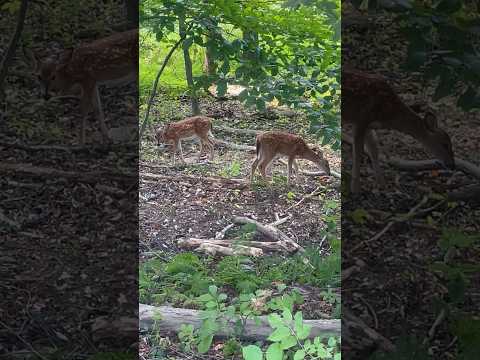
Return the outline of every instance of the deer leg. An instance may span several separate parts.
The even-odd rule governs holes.
[[[80,100],[80,108],[82,119],[81,127],[80,132],[80,144],[85,146],[85,141],[86,125],[87,119],[92,109],[95,109],[95,105],[92,103],[93,97],[94,86],[85,86],[83,89],[83,94]]]
[[[204,150],[204,146],[203,141],[201,138],[199,142],[200,150],[197,158],[197,162],[199,162],[201,158],[201,156]]]
[[[173,162],[173,166],[175,166],[175,163],[176,153],[178,149],[179,142],[177,141],[172,141],[172,150]]]
[[[385,181],[382,170],[379,163],[378,148],[378,141],[374,130],[368,130],[365,135],[365,143],[367,152],[372,163],[372,166],[375,174],[376,182],[380,185],[378,186],[384,187]]]
[[[295,157],[293,156],[291,157],[289,157],[288,161],[287,184],[288,185],[290,185],[290,181],[292,173],[292,166],[295,161]]]
[[[268,156],[266,157],[261,158],[259,165],[260,171],[264,179],[268,180],[267,171],[272,162],[272,157]]]
[[[254,175],[255,172],[260,159],[258,158],[260,157],[256,157],[254,162],[252,163],[251,168],[250,179],[250,183],[254,182],[253,181]]]
[[[364,146],[365,129],[360,128],[359,126],[355,126],[353,130],[354,135],[353,138],[353,161],[352,168],[351,191],[352,193],[356,193],[360,192],[360,168]]]
[[[108,130],[105,124],[105,120],[104,113],[102,108],[99,90],[97,85],[95,85],[94,90],[94,97],[93,102],[98,118],[100,124],[100,128],[103,138],[104,141],[109,139],[108,132]]]
[[[299,181],[300,179],[300,174],[298,164],[296,160],[296,158],[293,162],[293,169],[294,167],[296,181]]]
[[[208,141],[210,152],[210,161],[213,161],[214,157],[214,144],[212,140],[208,139]]]
[[[186,164],[185,163],[185,159],[184,158],[182,145],[181,140],[178,140],[178,147],[180,150],[180,154],[182,163]]]

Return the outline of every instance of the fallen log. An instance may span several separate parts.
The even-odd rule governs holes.
[[[154,326],[161,333],[165,334],[179,331],[182,324],[189,325],[193,325],[196,330],[200,327],[202,321],[200,317],[201,312],[196,310],[176,308],[165,306],[157,307],[143,304],[139,304],[139,324],[141,330],[152,330]],[[247,319],[244,325],[243,332],[239,336],[244,339],[255,340],[265,340],[273,331],[268,322],[266,316],[258,316],[258,323],[254,320]],[[313,338],[317,336],[341,336],[341,322],[337,319],[331,320],[304,320],[304,324],[310,325],[312,327],[308,338]],[[218,338],[227,338],[233,336],[236,322],[237,320],[226,316],[222,319],[227,322],[227,326],[220,326],[219,331],[214,335]]]
[[[399,169],[404,170],[416,170],[414,171],[435,170],[443,168],[441,164],[438,160],[429,160],[415,161],[399,159],[394,158],[388,161],[389,164]],[[455,166],[457,169],[469,174],[478,179],[480,179],[480,168],[474,164],[465,160],[459,158],[455,158]]]
[[[460,201],[476,203],[480,203],[480,185],[468,185],[470,186],[466,186],[460,190],[450,192],[447,196],[449,201],[456,201],[456,202]]]
[[[137,181],[138,177],[137,173],[116,173],[104,171],[84,172],[65,171],[52,168],[40,167],[27,164],[16,164],[0,163],[0,172],[19,173],[31,176],[36,176],[46,178],[65,178],[74,182],[83,182],[96,184],[103,180],[109,180],[121,182],[130,182]]]
[[[292,246],[286,245],[282,242],[277,241],[273,242],[251,241],[241,241],[234,239],[223,240],[215,239],[209,239],[189,238],[187,239],[180,239],[176,242],[178,246],[184,248],[195,248],[200,246],[204,244],[210,244],[208,245],[227,247],[235,249],[237,246],[241,249],[246,247],[250,247],[272,251],[278,251],[295,252],[296,250]]]
[[[263,251],[260,249],[254,247],[250,247],[241,245],[228,247],[208,242],[204,242],[200,244],[195,250],[199,252],[204,253],[208,255],[215,256],[218,254],[226,256],[247,256],[258,257],[263,256]]]

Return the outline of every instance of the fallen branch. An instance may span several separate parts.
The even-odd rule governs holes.
[[[143,179],[164,180],[175,181],[187,180],[196,181],[201,181],[221,183],[235,185],[243,188],[248,186],[247,180],[241,179],[233,179],[218,177],[202,177],[190,175],[164,175],[149,173],[140,173],[140,178]]]
[[[47,178],[65,178],[75,182],[97,183],[105,179],[121,182],[136,182],[138,178],[138,174],[126,173],[115,173],[102,171],[88,172],[77,172],[60,170],[49,168],[34,166],[27,164],[14,164],[0,163],[0,172],[20,173],[32,176],[37,176]]]
[[[151,330],[154,328],[165,334],[172,332],[178,333],[182,324],[189,325],[193,325],[196,330],[201,326],[202,320],[200,311],[188,309],[176,308],[165,306],[157,307],[143,304],[139,304],[139,325],[141,330]],[[244,339],[255,340],[265,340],[273,331],[269,324],[266,316],[259,316],[257,320],[246,319],[240,337]],[[324,337],[341,335],[341,322],[337,319],[331,320],[304,320],[304,323],[312,327],[308,338],[320,336]],[[234,335],[237,320],[226,315],[222,320],[226,322],[225,326],[220,326],[218,331],[214,334],[216,338],[228,338]]]
[[[256,226],[256,231],[275,241],[279,242],[283,248],[288,249],[289,252],[302,251],[303,253],[304,249],[291,239],[284,233],[278,229],[272,226],[268,225],[264,225],[255,220],[244,217],[234,217],[233,222],[239,224],[252,224]]]
[[[325,173],[322,171],[311,171],[303,170],[299,168],[299,172],[304,175],[309,176],[325,176]],[[331,175],[337,178],[341,178],[341,174],[333,170],[331,170]],[[286,161],[283,159],[279,159],[279,163],[280,162],[284,165],[288,165]]]
[[[438,160],[426,160],[416,161],[397,159],[395,158],[388,161],[389,164],[399,169],[404,170],[414,170],[418,171],[427,170],[435,170],[443,168],[441,164]],[[457,169],[469,174],[478,179],[480,179],[480,168],[474,164],[465,160],[459,158],[455,158],[455,166]]]
[[[462,189],[457,191],[450,192],[448,195],[448,200],[451,201],[456,201],[473,202],[480,203],[480,185],[469,185],[471,186],[466,186]]]
[[[219,232],[217,232],[215,236],[215,240],[220,240],[224,239],[225,236],[229,229],[230,230],[233,226],[234,228],[235,224],[229,224],[223,229]]]
[[[275,215],[277,220],[276,221],[269,224],[269,226],[277,226],[282,224],[289,220],[292,216],[291,214],[283,218],[279,218],[277,212]]]
[[[404,216],[398,217],[387,224],[381,231],[371,238],[363,241],[358,244],[349,250],[349,251],[353,252],[359,248],[371,242],[378,240],[384,234],[396,223],[406,221],[413,217],[416,213],[418,209],[422,206],[428,201],[428,197],[424,196],[420,202],[415,206]]]
[[[285,209],[284,212],[285,213],[290,210],[296,207],[304,202],[305,200],[310,198],[316,195],[319,195],[316,193],[320,190],[321,186],[318,186],[314,191],[307,195],[303,197],[299,201]]]
[[[227,141],[215,138],[214,141],[215,143],[234,150],[239,150],[252,152],[256,151],[256,147],[254,146],[244,145],[232,143]]]
[[[348,309],[344,309],[342,313],[342,329],[345,331],[342,334],[342,340],[344,340],[348,343],[355,344],[358,340],[366,348],[372,346],[368,342],[370,341],[377,345],[382,350],[386,352],[391,352],[395,350],[395,347],[392,342],[365,324],[362,320],[351,313]]]
[[[208,255],[215,256],[218,254],[226,256],[247,256],[258,257],[263,256],[263,250],[253,247],[245,246],[241,245],[237,245],[230,247],[220,245],[211,243],[211,242],[200,239],[201,243],[195,250],[195,251],[207,254]]]

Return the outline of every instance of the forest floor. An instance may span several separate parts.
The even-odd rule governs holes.
[[[251,164],[256,156],[254,151],[235,150],[216,145],[214,162],[207,162],[205,158],[197,163],[198,144],[183,142],[186,165],[180,164],[173,166],[169,152],[157,152],[152,136],[148,134],[142,147],[140,165],[140,192],[139,205],[140,227],[140,268],[154,258],[171,259],[174,255],[187,251],[177,246],[177,240],[181,238],[214,238],[217,233],[233,222],[234,216],[242,216],[254,219],[263,224],[270,224],[281,218],[289,218],[277,227],[305,249],[312,247],[322,257],[332,254],[332,243],[326,239],[328,233],[340,240],[339,220],[340,180],[334,177],[316,177],[303,175],[291,186],[286,186],[286,165],[277,162],[272,168],[274,184],[267,184],[257,176],[252,186],[247,183]],[[316,143],[315,138],[308,134],[308,122],[298,115],[282,113],[272,110],[262,113],[246,109],[236,100],[219,101],[210,97],[201,98],[201,113],[214,117],[213,132],[215,138],[237,144],[255,146],[255,135],[236,134],[218,130],[219,125],[240,129],[261,130],[280,129],[303,135],[309,143]],[[304,318],[316,319],[322,313],[330,317],[335,307],[321,295],[324,289],[313,286],[291,283],[288,288],[299,290],[306,301],[298,309],[304,311]],[[173,121],[181,119],[183,114],[188,114],[190,104],[187,100],[159,96],[159,100],[154,107],[153,116],[158,127],[167,120]],[[333,171],[340,172],[340,153],[325,145],[322,149]],[[300,160],[299,165],[302,170],[318,171],[314,164]],[[336,279],[330,279],[326,282],[335,283],[339,280],[339,257],[333,274]],[[213,177],[238,180],[238,182],[217,182],[209,181]],[[265,258],[271,257],[282,263],[284,256],[270,253]],[[172,177],[164,179],[151,178],[151,174]],[[326,222],[331,215],[335,218],[333,227]],[[218,351],[210,353],[213,358],[222,358]],[[152,351],[145,337],[146,352]],[[178,357],[179,348],[175,347],[170,350],[176,352]],[[217,261],[211,262],[214,273]],[[227,232],[227,238],[236,232]],[[183,356],[195,356],[185,352]],[[337,294],[340,289],[333,288]]]
[[[480,209],[474,204],[448,202],[436,194],[478,183],[478,179],[459,171],[400,171],[382,162],[387,184],[384,189],[380,189],[375,182],[367,157],[362,165],[362,194],[356,197],[342,196],[342,229],[344,240],[342,244],[342,268],[347,269],[361,259],[365,264],[341,284],[343,305],[350,309],[368,325],[396,344],[406,334],[411,334],[421,342],[425,337],[427,350],[434,359],[456,359],[459,351],[457,334],[450,332],[458,314],[479,314],[480,271],[469,275],[469,284],[459,308],[450,302],[451,314],[428,334],[439,315],[441,302],[449,303],[447,294],[453,283],[440,273],[432,270],[432,265],[444,261],[446,242],[470,236],[478,236],[480,232]],[[431,99],[434,88],[423,88],[419,78],[406,75],[400,67],[406,53],[406,45],[392,18],[380,13],[369,20],[368,28],[356,27],[345,28],[342,37],[346,63],[360,70],[385,75],[407,105],[421,99]],[[453,98],[449,97],[431,105],[439,116],[440,126],[447,130],[452,139],[455,156],[480,166],[480,131],[480,114],[478,110],[466,114],[457,108]],[[410,137],[391,131],[379,131],[380,150],[388,158],[419,160],[430,158],[421,145]],[[458,250],[450,261],[451,265],[476,266],[480,257],[478,238],[475,245]],[[343,175],[350,173],[352,148],[344,142],[342,150]],[[413,216],[402,220],[395,217],[413,211]],[[359,353],[356,358],[348,355],[348,359],[363,359],[367,355]],[[394,221],[393,227],[386,228],[390,221]]]

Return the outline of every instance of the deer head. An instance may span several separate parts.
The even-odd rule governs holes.
[[[426,134],[423,140],[424,145],[448,168],[454,168],[455,164],[454,158],[454,154],[452,148],[451,140],[448,134],[443,130],[439,128],[436,116],[433,112],[427,111],[424,116],[423,121],[425,126]]]
[[[155,138],[157,143],[157,147],[164,147],[165,144],[167,140],[166,137],[167,132],[171,124],[169,123],[168,123],[163,127],[157,128],[155,135]]]
[[[27,60],[33,69],[33,71],[40,83],[42,96],[47,100],[48,100],[50,92],[60,92],[64,93],[72,88],[74,84],[70,82],[66,70],[67,65],[71,58],[73,53],[73,49],[66,50],[59,56],[55,58],[50,57],[44,60],[39,60],[35,54],[27,49],[24,48],[24,52]]]
[[[324,158],[321,149],[317,148],[316,146],[312,146],[310,151],[306,153],[306,158],[311,161],[315,163],[319,167],[320,171],[324,172],[325,174],[329,176],[331,175],[328,161]]]

